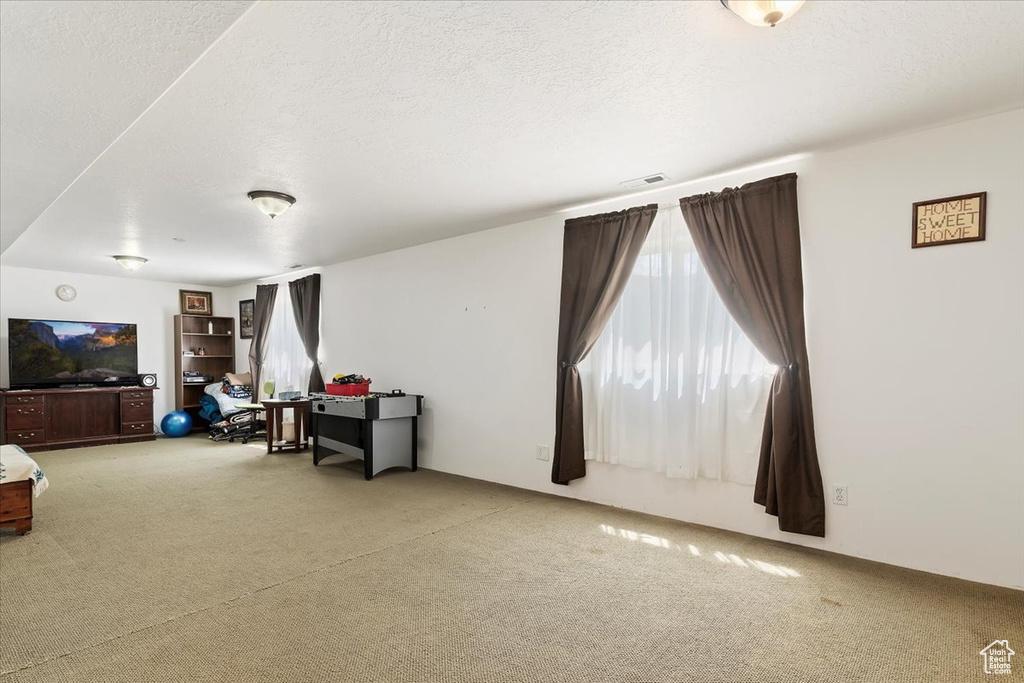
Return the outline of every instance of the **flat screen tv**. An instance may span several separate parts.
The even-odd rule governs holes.
[[[94,385],[123,385],[136,383],[138,378],[137,329],[135,324],[21,319],[13,319],[9,320],[9,356],[11,388],[25,388]]]

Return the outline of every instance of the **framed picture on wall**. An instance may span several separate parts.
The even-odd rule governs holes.
[[[981,192],[913,203],[912,248],[916,248],[985,240],[987,192]]]
[[[179,290],[180,296],[180,306],[182,314],[212,316],[212,293],[196,291]]]
[[[254,329],[253,325],[254,319],[254,299],[249,299],[239,301],[239,318],[240,338],[245,339],[251,339],[254,335]]]

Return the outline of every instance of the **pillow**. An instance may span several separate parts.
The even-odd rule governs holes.
[[[250,386],[252,383],[251,373],[246,372],[241,374],[231,373],[227,373],[225,377],[229,384],[235,386]]]

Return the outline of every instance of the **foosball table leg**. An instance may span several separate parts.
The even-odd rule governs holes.
[[[418,416],[413,416],[411,420],[411,436],[412,440],[411,449],[411,471],[417,471],[418,467]]]

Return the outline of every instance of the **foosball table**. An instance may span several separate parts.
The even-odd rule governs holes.
[[[407,467],[413,471],[417,470],[418,440],[418,417],[422,414],[423,396],[398,392],[372,393],[365,396],[344,396],[316,393],[310,394],[310,407],[313,462],[315,466],[326,458],[338,454],[363,459],[365,480],[369,480],[381,471],[394,467]]]

